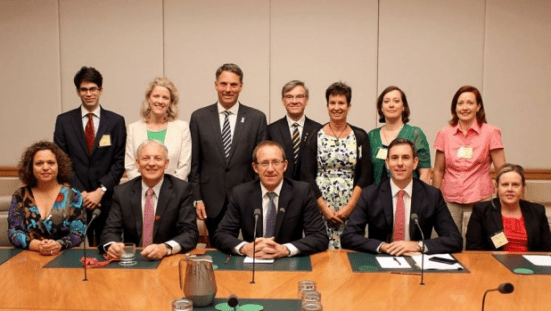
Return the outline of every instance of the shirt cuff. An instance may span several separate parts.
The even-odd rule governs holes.
[[[376,247],[376,252],[379,253],[381,253],[380,249],[385,242],[381,242],[377,248]]]
[[[112,241],[107,243],[106,242],[103,246],[103,249],[106,254],[108,250],[108,249],[111,244],[116,243],[117,242]]]
[[[425,242],[424,246],[424,250],[423,247],[423,242],[421,241],[419,241],[418,244],[420,248],[422,253],[428,253],[428,248]]]
[[[290,253],[288,257],[296,256],[300,252],[294,245],[290,243],[287,243],[282,245],[284,246],[288,249]]]
[[[242,242],[235,247],[233,248],[235,249],[233,249],[236,254],[244,256],[245,255],[239,252],[241,251],[239,251],[243,246],[247,244],[248,243],[244,241]]]
[[[178,243],[173,240],[169,240],[171,241],[164,242],[168,244],[172,247],[172,255],[179,253],[181,251],[181,247],[179,243]]]

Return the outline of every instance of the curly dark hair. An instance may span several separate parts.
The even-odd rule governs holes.
[[[58,172],[57,179],[58,183],[63,184],[68,183],[72,175],[71,161],[67,154],[62,149],[52,142],[44,140],[33,144],[24,151],[18,165],[18,175],[22,183],[33,188],[38,184],[33,172],[33,163],[34,157],[38,151],[49,150],[55,154],[58,165]]]

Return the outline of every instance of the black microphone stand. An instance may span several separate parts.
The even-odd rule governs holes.
[[[251,284],[255,284],[255,264],[256,246],[257,228],[257,224],[260,213],[260,209],[255,209],[254,212],[255,224],[254,228],[253,245],[253,264],[252,277],[252,281],[249,283]]]
[[[421,278],[420,285],[425,285],[424,280],[424,258],[425,242],[425,238],[422,230],[419,223],[418,219],[418,215],[414,213],[414,214],[411,215],[411,218],[415,223],[421,234],[422,239],[421,256]]]
[[[83,281],[88,281],[87,276],[87,271],[86,252],[86,246],[87,232],[89,228],[91,223],[100,215],[101,211],[100,209],[95,209],[92,215],[91,219],[86,228],[84,235],[84,252],[83,250],[84,258],[84,263],[83,261],[84,269],[84,276]]]

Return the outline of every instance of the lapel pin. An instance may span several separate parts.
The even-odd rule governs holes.
[[[245,118],[243,116],[241,119],[241,123],[244,123],[245,122]]]
[[[284,211],[286,211],[284,207],[280,207],[279,212],[284,213],[286,212]]]
[[[158,215],[155,216],[155,221],[159,221],[161,217]]]

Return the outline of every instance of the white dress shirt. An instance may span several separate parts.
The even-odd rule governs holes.
[[[101,107],[102,106],[98,105],[95,110],[91,112],[93,114],[94,131],[94,137],[98,136],[97,135],[99,125],[100,121],[100,111]],[[81,111],[83,126],[84,131],[85,131],[87,123],[88,123],[88,118],[87,113],[91,113],[87,110],[81,105]]]
[[[286,116],[291,136],[291,139],[293,136],[294,128],[293,124],[296,123],[298,124],[299,137],[299,141],[302,136],[305,120],[305,115],[304,115],[297,121],[292,120],[288,115]]]
[[[232,142],[233,142],[234,133],[235,127],[237,120],[237,116],[239,108],[240,103],[238,101],[237,103],[227,110],[230,111],[231,113],[228,117],[229,122],[230,126]],[[223,130],[223,126],[225,118],[225,113],[226,109],[218,102],[217,104],[219,116],[220,124],[220,128],[222,132]]]

